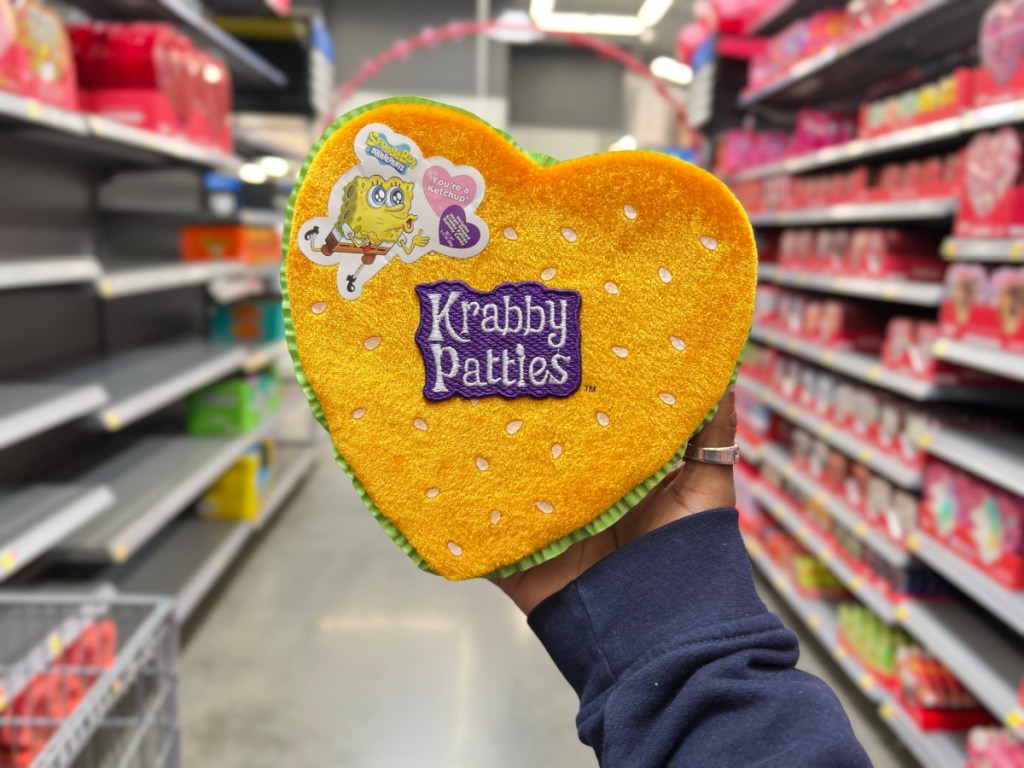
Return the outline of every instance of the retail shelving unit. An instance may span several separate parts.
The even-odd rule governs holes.
[[[219,28],[197,3],[186,0],[71,0],[74,4],[99,18],[155,19],[173,23],[199,42],[215,51],[227,61],[234,76],[248,82],[279,87],[285,87],[289,81],[283,71]]]
[[[15,384],[0,384],[0,450],[92,413],[109,402],[110,396],[106,389],[98,383],[66,384],[40,383],[19,383]]]
[[[1024,711],[1019,698],[1024,679],[1024,591],[1011,590],[922,530],[888,530],[870,522],[827,485],[815,479],[771,436],[747,432],[741,439],[741,453],[762,474],[740,473],[745,502],[757,506],[825,565],[854,598],[890,624],[899,625],[949,668],[999,722],[1024,737]],[[998,431],[1021,422],[1024,356],[980,340],[938,339],[930,350],[936,359],[1003,379],[988,387],[941,385],[884,367],[880,356],[833,348],[772,327],[754,327],[750,339],[888,398],[904,399],[931,416],[929,432],[917,438],[922,451],[1024,498],[1024,438]],[[749,110],[745,118],[787,127],[786,110],[809,105],[849,108],[859,101],[896,92],[919,82],[898,79],[909,70],[921,73],[919,81],[934,79],[969,61],[987,1],[925,0],[915,8],[847,44],[833,46],[794,65],[784,78],[741,95],[740,104]],[[944,153],[963,145],[977,132],[1024,123],[1024,100],[968,109],[957,116],[871,138],[856,140],[739,171],[724,180],[731,185]],[[924,733],[895,697],[874,682],[838,642],[833,604],[805,598],[752,534],[747,543],[753,561],[809,630],[878,707],[880,716],[923,766],[963,766],[966,762],[964,732]],[[791,397],[762,379],[742,374],[736,385],[747,399],[862,465],[906,495],[921,496],[925,472],[851,427],[840,428],[805,399]],[[759,280],[825,298],[866,301],[879,313],[934,318],[946,298],[944,284],[799,271],[768,263],[759,267]],[[756,211],[749,216],[756,229],[845,226],[903,227],[947,234],[960,206],[957,198],[925,198],[795,209]],[[929,601],[880,590],[843,554],[841,533],[856,539],[887,566],[898,570],[929,568],[962,592],[961,600]],[[947,236],[935,256],[950,261],[1013,265],[1024,263],[1024,237],[987,240]],[[791,0],[757,23],[760,34],[777,32],[792,22],[830,5]],[[951,427],[968,422],[947,417],[994,410],[1006,426]]]
[[[876,300],[897,304],[930,307],[940,306],[945,294],[945,288],[942,283],[902,280],[886,280],[826,275],[780,269],[772,264],[763,264],[758,268],[759,281],[823,293]]]
[[[179,623],[186,622],[205,596],[240,552],[251,536],[270,521],[313,466],[312,448],[283,448],[279,473],[262,504],[259,517],[252,521],[204,520],[197,518],[183,518],[171,524],[151,543],[149,555],[125,566],[113,576],[119,589],[126,593],[172,595],[175,601],[175,614]]]
[[[179,629],[254,536],[278,514],[315,466],[315,453],[306,439],[313,423],[305,398],[294,384],[285,341],[219,342],[208,340],[213,305],[279,295],[280,262],[253,266],[224,253],[225,261],[187,262],[180,258],[179,228],[185,224],[228,223],[280,229],[285,219],[281,182],[255,185],[215,178],[217,174],[237,177],[245,162],[271,154],[295,160],[294,154],[246,137],[230,152],[0,90],[0,163],[5,175],[4,215],[0,230],[0,322],[9,332],[0,361],[0,631],[0,727],[20,694],[96,622],[111,620],[118,626],[117,660],[108,668],[95,670],[97,682],[63,723],[55,725],[38,765],[177,765],[176,649]],[[282,69],[225,31],[200,0],[69,0],[55,4],[58,13],[103,19],[167,21],[225,60],[250,102],[279,97],[289,80]],[[260,375],[272,365],[282,370],[282,403],[246,435],[203,438],[185,433],[186,400],[198,390],[230,376]],[[244,455],[258,450],[268,458],[269,483],[255,520],[216,521],[200,515],[202,495]],[[285,115],[272,125],[294,127],[303,138],[316,115]],[[222,216],[227,194],[235,194],[236,215]],[[109,754],[112,729],[116,729],[116,755]]]
[[[106,359],[58,378],[58,383],[75,384],[98,382],[110,393],[110,401],[90,419],[107,431],[117,431],[180,399],[195,390],[240,369],[245,364],[246,354],[242,347],[222,343],[191,340],[142,348]]]
[[[122,448],[78,477],[79,482],[110,485],[119,501],[112,508],[62,542],[54,551],[54,557],[63,560],[98,562],[123,562],[135,553],[204,491],[250,447],[273,432],[280,420],[291,410],[306,405],[295,395],[253,431],[238,437],[194,437],[182,435],[153,435],[130,441]]]
[[[962,737],[958,734],[928,733],[918,728],[897,700],[878,683],[872,674],[838,642],[836,610],[830,603],[801,595],[793,585],[787,574],[772,561],[755,537],[746,536],[747,550],[757,568],[843,671],[868,699],[878,705],[881,718],[922,763],[930,768],[962,768],[966,760],[966,752]]]

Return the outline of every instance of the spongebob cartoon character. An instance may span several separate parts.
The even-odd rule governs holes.
[[[414,184],[397,178],[385,179],[379,175],[354,178],[345,186],[340,214],[333,229],[320,249],[323,254],[329,257],[336,251],[362,253],[361,263],[353,274],[346,276],[347,291],[354,292],[357,275],[366,265],[372,265],[377,257],[386,258],[397,244],[408,255],[417,247],[426,246],[430,240],[420,228],[414,236],[413,231],[417,216],[411,213]]]

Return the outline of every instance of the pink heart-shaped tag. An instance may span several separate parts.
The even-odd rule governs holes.
[[[429,205],[438,217],[442,216],[446,209],[453,204],[463,208],[468,207],[473,201],[476,195],[477,188],[474,179],[468,175],[451,176],[447,170],[440,166],[431,166],[426,169],[423,176],[423,190]]]
[[[976,136],[968,146],[966,156],[966,174],[965,183],[968,199],[974,211],[982,217],[989,216],[1020,176],[1021,148],[1020,136],[1012,129],[1007,128],[996,132]]]

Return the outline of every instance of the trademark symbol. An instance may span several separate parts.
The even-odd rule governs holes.
[[[596,387],[588,385],[585,386],[585,391],[589,393],[593,393],[596,392]]]

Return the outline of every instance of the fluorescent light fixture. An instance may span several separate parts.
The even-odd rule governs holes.
[[[610,151],[629,151],[638,149],[638,144],[637,140],[634,136],[627,134],[614,142],[609,147]]]
[[[282,178],[288,175],[290,170],[290,164],[286,159],[276,156],[269,155],[264,157],[259,160],[259,165],[267,176],[275,178]]]
[[[642,24],[646,27],[652,27],[658,24],[666,14],[673,4],[674,0],[645,0],[637,13],[637,17]]]
[[[497,17],[500,26],[488,30],[486,34],[491,39],[497,42],[512,44],[531,44],[544,40],[544,34],[536,28],[528,13],[520,10],[506,10]]]
[[[248,162],[243,164],[239,170],[238,175],[239,179],[248,184],[262,184],[266,182],[268,178],[267,173],[261,165],[256,163]]]
[[[565,33],[626,36],[640,36],[648,29],[660,22],[675,0],[645,0],[636,15],[599,14],[587,13],[556,13],[554,0],[531,0],[530,15],[535,25],[543,31]]]
[[[673,58],[666,56],[661,56],[654,59],[650,65],[650,71],[656,77],[676,84],[686,86],[693,82],[693,71],[691,67]]]

